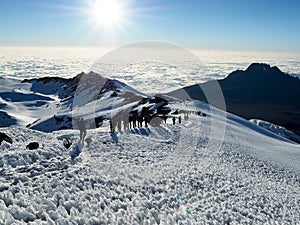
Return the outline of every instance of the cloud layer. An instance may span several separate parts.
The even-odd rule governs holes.
[[[109,49],[99,48],[65,48],[51,47],[47,48],[43,47],[0,47],[1,52],[0,61],[0,76],[20,79],[49,76],[72,77],[81,72],[87,72],[94,70],[102,75],[117,79],[126,83],[141,91],[151,94],[152,93],[167,92],[185,86],[203,82],[212,79],[220,79],[225,77],[234,70],[241,69],[246,69],[252,62],[262,62],[277,66],[283,71],[292,75],[300,77],[300,54],[294,53],[274,53],[250,52],[210,51],[192,50],[190,53],[196,58],[182,58],[180,54],[172,55],[172,60],[168,59],[161,59],[156,61],[138,60],[126,64],[113,63],[109,63],[105,65],[101,64],[101,60],[109,51]],[[163,50],[157,50],[153,52],[159,55]]]

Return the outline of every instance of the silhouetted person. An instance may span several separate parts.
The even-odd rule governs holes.
[[[181,124],[181,121],[182,119],[180,115],[178,119],[179,124]]]
[[[117,123],[118,131],[121,132],[122,126],[122,121],[120,117],[117,118]]]
[[[123,120],[124,129],[126,132],[129,128],[129,118],[125,115],[124,114],[122,118]]]
[[[113,123],[112,125],[112,120],[110,120],[109,123],[110,127],[110,131],[113,132],[114,132]]]
[[[136,114],[133,114],[133,119],[132,117],[133,125],[134,130],[136,128],[136,124],[137,120]]]
[[[167,116],[165,114],[163,117],[165,124],[167,123]]]
[[[189,120],[189,116],[187,111],[184,116],[185,121],[186,120]]]
[[[112,131],[115,132],[117,127],[117,118],[115,117],[113,117],[111,121],[112,123]]]
[[[145,116],[145,127],[148,127],[148,125],[150,121],[150,117],[149,116]]]
[[[80,141],[83,141],[86,135],[86,129],[85,120],[81,117],[80,117],[77,122],[77,125],[80,132]]]
[[[172,118],[173,124],[174,126],[176,122],[176,118],[174,117]]]
[[[132,129],[133,116],[130,112],[129,119],[128,117],[129,121],[129,129]]]
[[[139,128],[142,128],[143,118],[143,116],[141,115],[137,117],[138,125]]]

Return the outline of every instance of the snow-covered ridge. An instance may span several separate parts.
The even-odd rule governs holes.
[[[98,105],[97,111],[105,111],[109,105],[119,101],[119,106],[122,106],[140,100],[146,96],[123,83],[116,80],[107,79],[96,73],[91,72],[87,74],[82,73],[73,78],[67,79],[62,78],[48,77],[21,81],[17,80],[1,78],[0,87],[0,115],[1,117],[0,126],[22,125],[43,131],[51,131],[70,128],[72,127],[72,118],[74,113],[78,116],[84,116],[78,114],[78,110],[82,112],[86,110],[91,113],[97,113],[90,111],[89,106],[95,103]],[[85,113],[85,116],[92,116]],[[87,107],[86,109],[81,107]]]
[[[281,126],[276,125],[269,122],[257,119],[252,119],[249,121],[272,132],[286,138],[295,142],[300,143],[300,137],[296,134],[292,132]]]

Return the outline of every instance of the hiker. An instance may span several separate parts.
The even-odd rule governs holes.
[[[163,119],[166,125],[167,121],[167,116],[165,115],[164,114]]]
[[[142,114],[141,116],[140,114],[137,118],[138,124],[138,128],[142,128],[143,118]]]
[[[121,132],[122,130],[122,121],[120,117],[117,117],[117,123],[118,131]]]
[[[86,133],[86,129],[85,120],[81,117],[80,117],[77,122],[78,129],[80,130],[80,141],[83,141],[85,137],[87,132]]]
[[[136,114],[133,114],[133,119],[132,117],[133,125],[133,129],[137,128],[136,127],[137,117],[136,119]]]
[[[173,125],[175,125],[176,121],[176,118],[174,116],[172,120],[173,121]]]
[[[131,112],[129,115],[128,121],[129,119],[129,129],[132,129],[133,116]]]
[[[145,116],[145,127],[147,128],[150,121],[150,117],[148,116],[149,115]]]
[[[122,120],[123,120],[124,130],[125,131],[127,131],[129,128],[129,118],[125,115],[123,115]]]
[[[181,121],[182,119],[180,115],[178,119],[179,124],[181,124]]]
[[[187,120],[185,121],[189,120],[189,116],[187,111],[184,115],[184,120]]]
[[[110,127],[110,131],[113,132],[114,132],[113,123],[112,125],[112,120],[110,120],[109,123]]]

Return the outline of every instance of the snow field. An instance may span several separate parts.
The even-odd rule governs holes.
[[[15,140],[12,145],[2,143],[0,158],[1,169],[0,204],[0,224],[150,224],[300,224],[300,204],[299,165],[293,162],[299,162],[300,146],[258,132],[259,128],[254,127],[243,120],[216,111],[212,116],[203,118],[193,115],[181,125],[166,124],[156,128],[151,127],[113,134],[108,133],[108,127],[88,131],[88,136],[93,140],[89,147],[85,145],[80,155],[74,161],[70,161],[70,150],[63,147],[63,139],[68,138],[75,144],[78,140],[79,132],[73,130],[44,133],[16,127],[1,129]],[[37,150],[26,150],[25,147],[29,141],[38,141],[41,147]],[[224,134],[217,130],[212,130],[227,125]],[[180,211],[179,207],[187,202],[187,211]],[[205,112],[207,108],[199,108]]]

